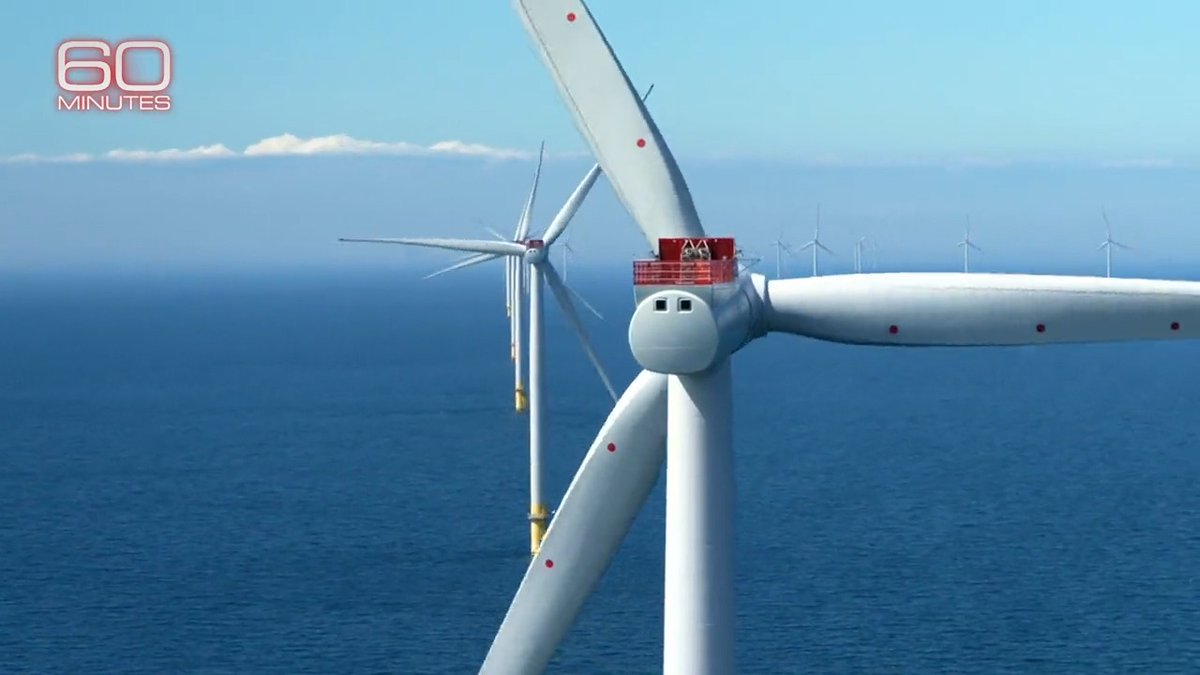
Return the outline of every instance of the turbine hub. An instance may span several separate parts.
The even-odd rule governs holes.
[[[629,341],[635,360],[648,371],[672,374],[689,374],[703,372],[718,363],[753,337],[756,312],[751,296],[756,296],[749,277],[739,277],[734,240],[729,238],[706,238],[702,239],[659,239],[659,259],[634,261],[634,284],[638,305],[630,322]]]
[[[717,320],[710,305],[698,295],[681,288],[660,290],[647,297],[637,307],[629,325],[629,341],[635,360],[645,369],[654,372],[674,374],[685,374],[702,372],[717,362],[722,341]]]
[[[524,260],[530,264],[536,264],[544,261],[547,257],[547,250],[542,240],[534,239],[525,241],[526,249],[524,255]]]

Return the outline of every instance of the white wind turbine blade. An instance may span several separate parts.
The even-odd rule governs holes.
[[[495,238],[500,241],[511,241],[502,235],[497,231],[491,227],[485,226],[484,229]]]
[[[588,193],[595,183],[602,170],[600,164],[596,164],[591,168],[560,210],[543,235],[544,245],[548,247],[554,243],[563,232],[582,204]]]
[[[488,675],[525,675],[543,672],[609,565],[655,483],[665,458],[667,421],[667,376],[643,370],[620,398],[600,430],[566,492],[536,556],[532,560],[479,672]]]
[[[536,167],[532,186],[518,223],[513,239],[515,241],[523,241],[527,238],[532,216],[544,155],[544,141],[540,144],[538,160]]]
[[[582,304],[594,315],[600,320],[604,319],[603,315],[597,310],[578,292],[573,288],[566,284],[564,276],[563,281],[564,287],[570,292],[572,296]]]
[[[524,246],[513,242],[507,242],[443,238],[379,238],[371,239],[349,238],[340,238],[339,241],[348,242],[395,244],[403,245],[429,247],[478,253],[489,253],[499,255],[523,255],[526,250]]]
[[[1039,275],[940,273],[892,273],[767,281],[767,329],[837,342],[897,346],[994,346],[1194,338],[1200,335],[1200,282]]]
[[[481,253],[466,258],[454,264],[424,276],[423,279],[429,279],[443,274],[486,262],[501,257],[497,255],[489,253]]]
[[[652,119],[585,4],[580,0],[513,0],[515,8],[532,40],[537,47],[580,131],[586,139],[619,199],[641,228],[653,251],[657,252],[659,237],[703,237],[705,233],[683,176]]]
[[[591,344],[586,331],[572,303],[569,292],[551,263],[547,260],[538,265],[555,296],[568,321],[574,329],[586,354],[596,370],[614,402],[618,400],[615,390]]]
[[[552,245],[561,235],[582,204],[585,198],[592,188],[602,171],[601,165],[597,163],[588,172],[560,210],[546,230],[542,237],[546,247]],[[653,90],[654,86],[652,83],[640,100],[644,102]],[[565,250],[573,250],[567,245]]]
[[[837,255],[828,248],[823,244],[819,242],[814,242],[816,246],[817,246],[822,250],[832,255]]]

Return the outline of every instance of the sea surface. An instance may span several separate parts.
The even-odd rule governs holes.
[[[512,412],[512,374],[499,269],[420,281],[412,269],[366,274],[342,272],[6,282],[0,291],[0,671],[18,673],[475,673],[527,565],[527,419]],[[749,673],[1200,673],[1200,343],[1158,343],[981,349],[891,349],[836,345],[771,335],[736,355],[738,670]],[[551,664],[554,673],[651,673],[661,670],[664,490],[661,478],[613,564]],[[557,501],[612,404],[556,308],[548,308],[549,490]],[[572,274],[571,281],[606,317],[586,323],[621,389],[638,372],[624,339],[633,296],[627,284]]]

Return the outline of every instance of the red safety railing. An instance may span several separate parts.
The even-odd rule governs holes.
[[[736,258],[723,260],[703,260],[682,262],[676,261],[642,260],[634,262],[634,285],[707,285],[733,283],[737,279],[738,264]]]

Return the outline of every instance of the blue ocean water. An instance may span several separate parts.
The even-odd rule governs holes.
[[[511,411],[511,374],[501,290],[495,271],[417,282],[415,273],[320,273],[276,278],[200,277],[6,284],[0,294],[0,672],[258,673],[338,672],[469,673],[477,670],[527,563],[527,421]],[[750,346],[735,358],[738,515],[739,666],[746,673],[1200,673],[1200,343],[1061,346],[1037,348],[895,350],[834,345],[774,335]],[[656,673],[661,664],[663,488],[661,479],[629,537],[551,666],[561,673]],[[551,406],[548,487],[560,496],[611,405],[556,309],[548,317]],[[636,371],[624,339],[633,296],[621,280],[578,279],[573,282],[607,317],[588,324],[615,381],[628,383]]]

